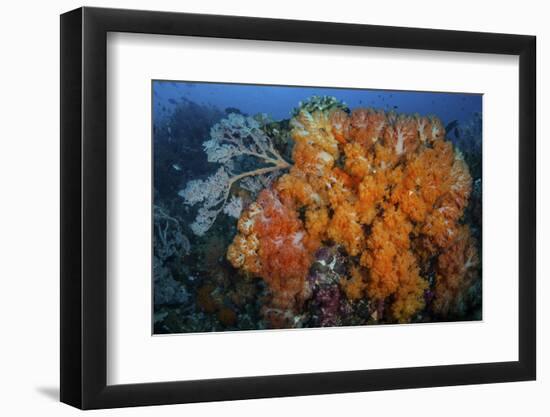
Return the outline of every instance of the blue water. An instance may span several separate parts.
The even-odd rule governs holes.
[[[400,113],[418,113],[422,115],[436,115],[446,124],[456,120],[461,124],[471,119],[475,113],[482,113],[482,94],[406,91],[336,88],[303,87],[191,82],[153,81],[153,110],[156,121],[170,114],[172,109],[182,100],[189,100],[197,103],[216,107],[223,111],[227,108],[236,108],[247,114],[267,113],[275,120],[287,119],[291,117],[291,112],[299,103],[314,95],[321,96],[326,95],[335,97],[344,102],[352,109],[359,107],[370,107],[386,110],[394,110]]]

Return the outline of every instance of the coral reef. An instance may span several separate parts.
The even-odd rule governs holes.
[[[472,118],[441,122],[437,117],[398,113],[395,109],[411,108],[411,103],[400,102],[395,92],[360,95],[363,102],[386,110],[368,108],[346,91],[336,93],[354,103],[353,109],[336,98],[319,95],[302,102],[285,118],[288,111],[277,103],[245,102],[244,95],[233,102],[247,111],[274,111],[273,116],[245,112],[213,98],[196,103],[188,99],[199,86],[178,85],[155,90],[153,130],[154,150],[153,260],[153,320],[155,334],[281,328],[344,326],[481,319],[482,166],[481,151],[482,118],[479,105],[459,97],[442,115]],[[438,111],[442,103],[437,97],[431,111]]]
[[[228,261],[249,278],[260,277],[268,286],[269,300],[263,309],[264,317],[271,327],[296,327],[302,322],[306,305],[316,305],[318,313],[310,322],[320,326],[343,324],[339,312],[353,309],[355,304],[368,305],[368,316],[387,322],[410,322],[429,309],[444,318],[460,310],[461,300],[479,276],[477,246],[469,228],[460,223],[470,197],[472,181],[468,166],[459,150],[445,138],[445,129],[437,117],[412,116],[361,108],[350,111],[344,104],[332,98],[314,97],[295,110],[289,124],[291,137],[294,142],[291,165],[282,159],[274,148],[266,148],[270,138],[260,135],[254,149],[256,154],[269,150],[261,155],[270,164],[269,171],[289,168],[288,172],[273,180],[243,212],[238,222],[238,232],[227,252]],[[220,168],[223,181],[189,184],[183,195],[188,202],[202,201],[217,194],[216,205],[227,200],[227,185],[217,188],[218,183],[230,183],[234,175]],[[223,145],[229,135],[212,134],[216,138],[204,145],[211,161],[226,162],[237,153],[250,152],[235,139],[243,135],[230,134],[231,145]],[[344,272],[328,274],[316,272],[319,251],[327,251],[329,247],[338,249],[348,261]],[[249,126],[247,132],[254,132],[251,121],[240,116],[239,126]],[[430,265],[436,265],[436,279],[431,281],[429,274]],[[212,132],[227,131],[223,124]],[[194,198],[194,187],[202,198]],[[216,191],[205,193],[204,188],[211,188]],[[207,210],[211,211],[212,204],[206,203]]]

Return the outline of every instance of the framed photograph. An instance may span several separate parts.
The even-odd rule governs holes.
[[[92,8],[83,8],[61,15],[61,402],[87,409],[533,380],[536,376],[536,344],[535,37],[527,36],[288,20]]]

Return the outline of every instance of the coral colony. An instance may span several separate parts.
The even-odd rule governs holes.
[[[481,189],[475,192],[467,158],[447,136],[445,127],[437,117],[404,114],[361,107],[351,110],[335,97],[312,97],[295,108],[290,121],[274,122],[264,115],[250,116],[231,111],[211,126],[209,138],[201,144],[211,175],[186,180],[178,194],[182,213],[177,219],[161,206],[155,206],[155,333],[364,325],[481,319],[481,231]],[[472,125],[462,128],[462,142],[468,142],[469,160],[480,161],[481,130]]]

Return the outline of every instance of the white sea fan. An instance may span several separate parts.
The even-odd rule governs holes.
[[[240,186],[246,190],[254,194],[258,193],[263,189],[269,187],[277,177],[277,172],[264,175],[250,176],[245,178],[240,182]]]
[[[212,210],[205,206],[200,207],[197,215],[193,223],[191,223],[190,227],[194,234],[198,236],[202,236],[208,231],[215,221],[220,210]]]
[[[185,204],[194,205],[204,201],[208,205],[212,206],[212,203],[227,191],[227,184],[229,181],[229,176],[223,167],[220,167],[216,172],[216,173],[204,180],[198,179],[189,181],[184,189],[179,191],[178,195],[184,199]]]
[[[216,173],[205,180],[193,180],[188,182],[185,188],[178,193],[184,200],[185,204],[192,205],[199,203],[203,203],[199,210],[194,222],[190,226],[192,230],[196,235],[201,236],[205,234],[210,228],[214,222],[218,214],[223,208],[229,194],[231,184],[229,176],[224,167],[220,167]]]
[[[273,157],[276,153],[271,145],[270,138],[261,130],[260,125],[254,118],[235,113],[230,113],[226,119],[222,119],[219,123],[213,126],[210,133],[211,139],[204,142],[203,147],[207,155],[209,162],[225,163],[235,157],[242,155],[250,155],[269,159],[269,153],[274,152]]]
[[[243,208],[243,202],[241,198],[239,197],[232,196],[230,201],[226,204],[223,210],[223,212],[231,217],[238,219],[239,219]]]
[[[193,232],[199,236],[204,235],[212,226],[220,212],[238,218],[242,209],[242,200],[234,198],[227,204],[232,185],[238,181],[255,176],[261,177],[283,169],[289,168],[290,164],[286,162],[273,146],[270,139],[261,128],[259,124],[254,118],[232,113],[211,128],[210,138],[203,143],[203,147],[209,162],[215,162],[223,165],[213,175],[204,180],[199,179],[189,181],[184,189],[178,193],[184,200],[184,204],[191,205],[202,204],[194,221],[190,226]],[[234,158],[243,156],[257,158],[262,167],[243,172],[235,172],[235,163]]]

